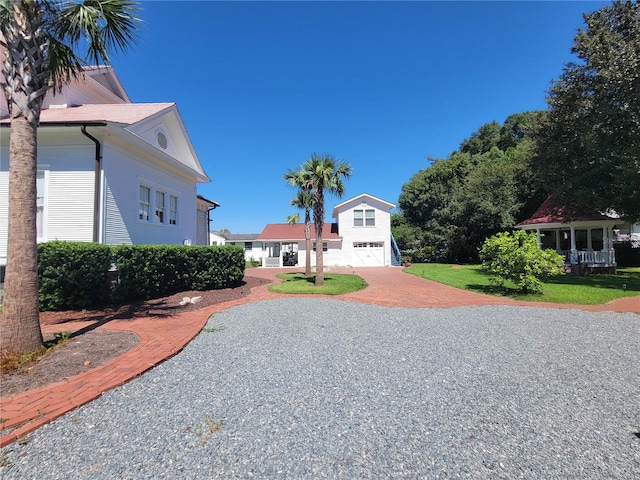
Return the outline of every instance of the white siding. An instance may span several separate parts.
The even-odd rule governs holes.
[[[135,158],[131,152],[113,144],[104,147],[103,164],[105,180],[105,200],[106,204],[104,242],[108,244],[182,244],[189,239],[193,245],[196,239],[196,186],[175,176],[155,165],[145,162],[139,152]],[[139,187],[141,183],[164,192],[170,195],[178,195],[178,225],[173,225],[140,221],[138,217],[139,197]]]
[[[93,241],[95,176],[94,169],[95,148],[91,145],[81,146],[71,146],[65,147],[44,147],[39,149],[38,156],[39,170],[49,170],[47,195],[45,201],[47,212],[47,220],[45,241],[59,240],[74,241]]]
[[[384,245],[383,257],[385,265],[391,265],[391,254],[390,239],[391,235],[390,220],[390,211],[388,205],[378,201],[374,198],[368,196],[357,198],[352,202],[345,202],[338,213],[339,234],[343,239],[341,257],[342,265],[363,265],[364,260],[362,255],[354,251],[353,243],[380,243]],[[375,212],[375,226],[354,226],[354,210],[367,210],[372,208]],[[370,254],[367,265],[374,266],[378,265],[378,258]]]
[[[79,130],[61,129],[44,133],[39,133],[38,140],[40,146],[38,150],[38,170],[48,171],[47,195],[44,199],[47,211],[44,241],[65,240],[92,241],[93,236],[94,160],[94,148],[80,132]],[[2,148],[0,148],[0,264],[6,264],[8,209],[9,129],[2,129]],[[61,146],[66,142],[68,146]]]

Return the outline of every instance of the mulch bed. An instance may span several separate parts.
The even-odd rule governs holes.
[[[67,379],[101,365],[133,348],[140,340],[134,333],[108,330],[85,329],[35,362],[24,366],[20,370],[0,374],[0,397],[7,397]],[[181,292],[167,297],[128,304],[76,311],[54,312],[41,312],[40,317],[41,325],[60,325],[59,331],[64,332],[66,323],[80,321],[95,321],[97,326],[116,319],[131,319],[139,317],[169,317],[178,313],[199,309],[216,304],[238,299],[248,295],[254,287],[268,283],[269,280],[245,276],[243,283],[237,287],[218,290]],[[201,297],[200,301],[194,304],[179,305],[184,297]],[[44,340],[51,340],[51,336]]]

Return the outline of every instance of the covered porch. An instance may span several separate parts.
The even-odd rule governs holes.
[[[564,207],[558,204],[554,196],[550,196],[534,214],[531,218],[517,225],[516,228],[536,233],[540,248],[546,249],[551,248],[565,257],[565,263],[567,271],[579,274],[600,273],[614,273],[616,266],[615,252],[614,248],[615,226],[622,220],[598,213],[580,215],[569,218],[563,213]]]

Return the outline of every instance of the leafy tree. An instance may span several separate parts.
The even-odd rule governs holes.
[[[501,131],[501,127],[499,123],[493,120],[492,122],[482,125],[470,138],[463,141],[460,147],[460,151],[471,155],[482,154],[488,152],[497,145],[500,138]]]
[[[339,198],[343,196],[345,190],[343,180],[349,178],[352,172],[352,167],[346,162],[338,162],[333,156],[329,155],[320,156],[315,153],[303,164],[304,175],[309,178],[310,191],[313,195],[313,214],[316,233],[316,267],[315,286],[323,285],[324,281],[323,263],[322,232],[324,224],[325,206],[325,194],[328,193],[335,195]]]
[[[395,213],[391,215],[391,230],[399,249],[403,252],[409,250],[414,250],[420,247],[420,239],[422,235],[420,228],[409,224],[403,214],[399,213]]]
[[[541,250],[538,245],[536,233],[528,234],[521,229],[512,233],[502,232],[486,240],[482,246],[481,253],[482,265],[494,276],[493,280],[498,286],[504,287],[506,281],[512,281],[522,293],[532,293],[539,292],[543,281],[554,275],[560,275],[563,271],[564,258],[552,249]]]
[[[606,211],[612,209],[633,219],[640,219],[640,3],[628,1],[616,1],[598,11],[584,15],[585,27],[577,32],[572,50],[580,61],[566,64],[560,77],[552,83],[547,100],[549,107],[548,119],[540,134],[541,157],[539,165],[543,180],[562,192],[569,203]]]
[[[477,166],[467,176],[462,186],[452,193],[452,221],[457,227],[457,234],[456,238],[449,247],[449,254],[456,261],[476,261],[478,257],[478,250],[484,240],[500,231],[512,228],[516,222],[516,217],[520,207],[517,198],[517,188],[514,175],[515,165],[495,146],[491,151],[482,155]]]
[[[68,82],[82,74],[84,60],[75,53],[81,48],[86,48],[86,59],[95,63],[108,63],[110,50],[126,49],[135,38],[137,3],[126,0],[86,0],[80,3],[50,0],[0,0],[0,45],[5,51],[0,84],[8,104],[11,121],[10,145],[8,239],[3,311],[0,324],[0,351],[32,351],[42,344],[42,334],[39,326],[36,227],[37,130],[44,96],[51,89],[58,91]]]
[[[404,217],[410,225],[417,227],[423,232],[422,244],[435,247],[439,251],[446,250],[453,233],[451,220],[452,192],[459,188],[471,169],[470,156],[459,152],[455,152],[446,160],[431,159],[432,165],[416,173],[411,178],[402,188],[398,203]]]
[[[507,118],[502,126],[496,122],[489,122],[462,142],[459,150],[454,152],[445,160],[432,160],[432,165],[414,175],[402,188],[399,200],[399,206],[407,223],[421,231],[421,246],[432,246],[436,249],[435,258],[458,262],[476,261],[484,239],[500,231],[510,229],[519,221],[529,217],[549,193],[547,186],[539,182],[532,172],[535,168],[538,152],[534,137],[544,116],[544,112],[535,111],[515,114]]]

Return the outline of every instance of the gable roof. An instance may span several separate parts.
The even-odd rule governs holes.
[[[560,195],[553,194],[548,197],[529,219],[523,221],[517,224],[516,227],[533,225],[550,224],[555,224],[586,221],[611,221],[616,219],[596,211],[584,212],[577,214],[572,213],[576,211],[581,211],[576,208],[568,208],[562,200]]]
[[[344,201],[339,204],[335,205],[332,212],[333,218],[337,217],[338,211],[342,209],[345,206],[351,203],[368,203],[380,204],[389,209],[390,211],[396,205],[386,201],[366,193],[362,193],[362,194]]]
[[[304,233],[305,225],[302,223],[292,225],[286,224],[267,224],[261,234],[259,235],[258,240],[265,241],[304,241],[305,237]],[[323,241],[337,241],[342,239],[338,234],[338,226],[336,223],[326,224],[325,222],[322,233]],[[316,236],[315,227],[312,223],[311,228],[311,239],[314,240]]]

